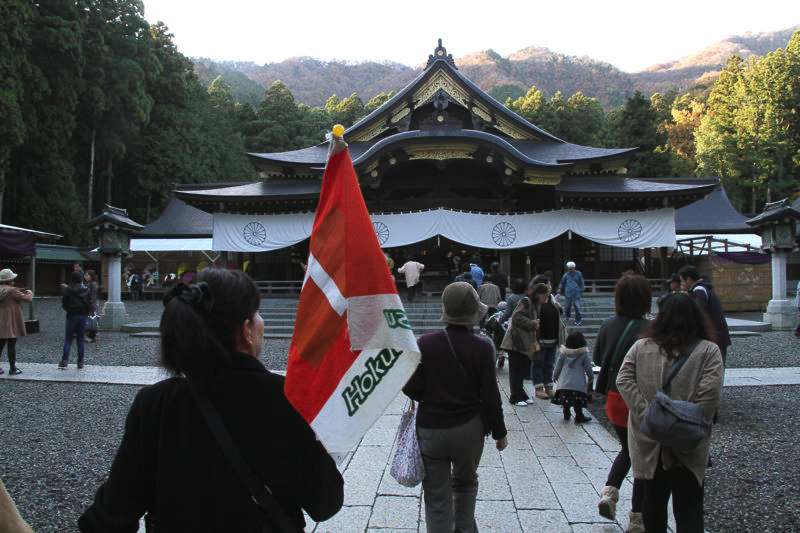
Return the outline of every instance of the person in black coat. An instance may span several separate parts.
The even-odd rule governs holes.
[[[85,331],[87,319],[90,311],[89,290],[83,283],[83,273],[74,271],[70,275],[70,283],[64,290],[62,297],[62,309],[66,312],[65,331],[65,338],[63,348],[62,358],[57,368],[62,370],[67,369],[73,338],[76,342],[78,351],[77,368],[84,369],[85,339]]]
[[[136,532],[141,515],[145,515],[147,531],[238,532],[281,531],[274,516],[268,516],[256,503],[227,459],[206,422],[193,393],[208,399],[221,418],[225,429],[254,477],[269,488],[278,504],[298,532],[305,526],[303,510],[315,521],[324,521],[338,512],[343,503],[343,479],[331,457],[320,444],[308,424],[288,402],[284,394],[284,378],[267,371],[258,359],[263,345],[263,320],[259,314],[260,296],[254,283],[244,272],[210,268],[200,274],[198,285],[178,285],[165,296],[165,308],[161,321],[161,363],[175,376],[139,390],[128,415],[124,435],[107,480],[99,489],[92,504],[79,519],[79,529],[84,532]]]
[[[730,333],[721,303],[711,283],[702,278],[695,266],[687,265],[680,269],[678,273],[681,279],[682,287],[699,303],[701,308],[706,312],[714,327],[716,343],[720,349],[724,364],[726,360],[727,350],[731,343]]]

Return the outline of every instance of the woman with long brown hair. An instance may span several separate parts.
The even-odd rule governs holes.
[[[644,480],[643,516],[645,529],[648,533],[661,533],[667,531],[667,503],[672,495],[677,530],[689,533],[703,533],[703,492],[704,478],[709,456],[710,433],[693,449],[682,451],[664,446],[647,436],[641,429],[646,410],[667,379],[671,375],[669,394],[672,399],[686,401],[700,405],[705,418],[710,422],[719,405],[724,371],[722,356],[719,348],[714,342],[713,327],[708,317],[692,297],[684,293],[675,293],[664,301],[658,316],[642,339],[636,342],[626,355],[617,377],[617,386],[629,409],[629,444],[634,478]],[[675,366],[679,360],[683,366]]]
[[[650,322],[644,317],[650,312],[652,304],[652,294],[649,280],[640,275],[624,275],[618,281],[615,287],[615,315],[605,320],[600,329],[594,347],[593,362],[601,368],[594,388],[597,392],[606,396],[605,410],[608,420],[612,424],[621,444],[621,448],[613,462],[598,505],[600,515],[611,520],[616,520],[616,506],[619,499],[619,490],[631,467],[631,461],[628,446],[628,408],[621,396],[616,385],[617,374],[624,358],[628,351],[646,329]],[[628,533],[640,533],[644,531],[641,512],[642,498],[641,481],[634,479]]]

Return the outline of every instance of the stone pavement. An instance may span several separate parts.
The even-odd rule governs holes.
[[[488,439],[479,470],[479,487],[476,517],[480,532],[619,532],[626,526],[632,485],[627,479],[622,487],[619,511],[620,524],[607,521],[597,514],[597,502],[612,460],[619,448],[617,440],[595,421],[582,425],[564,421],[560,407],[541,400],[530,406],[516,407],[508,405],[507,372],[502,371],[499,378],[504,399],[504,414],[508,431],[509,447],[500,453]],[[420,487],[406,488],[396,483],[389,473],[396,430],[407,401],[401,395],[390,406],[374,427],[368,432],[355,452],[340,466],[345,480],[345,507],[332,519],[315,526],[309,522],[309,531],[322,532],[379,531],[425,531],[424,510]]]
[[[618,513],[619,523],[609,522],[598,515],[596,504],[612,461],[619,449],[618,440],[596,421],[581,425],[564,421],[560,407],[541,400],[526,407],[511,406],[507,401],[508,391],[507,369],[499,370],[498,377],[504,399],[504,414],[509,434],[509,448],[499,453],[491,440],[487,440],[479,471],[479,488],[476,518],[481,531],[517,532],[620,532],[626,527],[632,486],[628,479],[622,487]],[[392,531],[425,532],[424,510],[421,487],[405,488],[396,483],[389,473],[396,430],[407,401],[401,394],[367,433],[356,450],[339,465],[345,479],[345,506],[333,519],[319,524],[309,523],[307,530],[319,532]],[[55,364],[26,363],[20,376],[1,375],[0,379],[147,385],[166,377],[159,367],[103,366],[88,365],[80,372],[72,365],[66,370],[58,370]],[[725,386],[800,384],[800,367],[782,368],[740,368],[727,370]]]

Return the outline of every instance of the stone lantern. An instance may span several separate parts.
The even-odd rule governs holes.
[[[108,283],[107,291],[108,295],[100,321],[100,327],[104,330],[119,330],[127,316],[125,308],[121,295],[122,273],[122,258],[130,254],[130,235],[141,230],[143,226],[130,219],[125,209],[106,205],[102,213],[88,222],[88,225],[96,230],[98,234],[99,246],[98,251],[101,255],[106,268]]]
[[[800,217],[800,211],[792,207],[788,200],[784,199],[780,201],[766,204],[763,212],[746,223],[755,228],[762,238],[762,249],[771,253],[772,259],[772,298],[769,302],[764,317],[765,322],[770,322],[775,330],[788,330],[794,328],[796,320],[796,310],[794,304],[787,299],[787,266],[788,256],[796,245],[796,225]]]

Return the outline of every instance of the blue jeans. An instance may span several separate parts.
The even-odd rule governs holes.
[[[547,347],[543,347],[537,355],[537,358],[532,361],[531,376],[534,386],[543,385],[551,385],[553,382],[553,376],[557,346],[551,346]]]
[[[581,321],[581,313],[580,309],[581,303],[581,294],[576,295],[565,295],[565,302],[564,309],[566,318],[569,319],[571,314],[571,310],[573,305],[575,310],[575,321]]]
[[[65,339],[63,349],[63,361],[68,362],[73,339],[76,339],[78,350],[78,361],[81,362],[84,358],[84,341],[87,316],[71,316],[66,318],[65,331]]]

